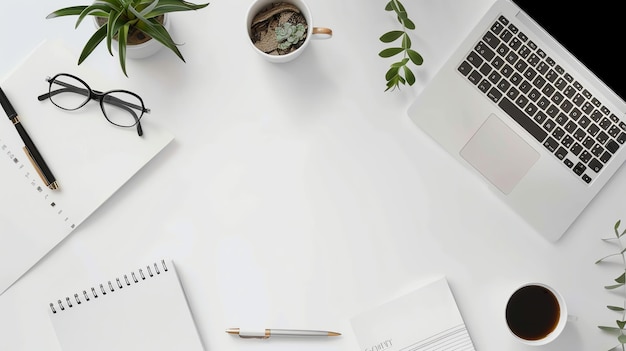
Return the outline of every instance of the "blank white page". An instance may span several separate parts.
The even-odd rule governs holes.
[[[156,351],[163,350],[171,350],[200,351],[204,349],[175,268],[171,261],[161,261],[101,282],[53,301],[47,308],[60,345],[63,351],[146,350]]]

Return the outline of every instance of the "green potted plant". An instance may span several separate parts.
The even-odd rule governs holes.
[[[91,16],[96,19],[97,27],[96,31],[88,40],[81,53],[78,62],[79,66],[105,38],[109,53],[113,54],[112,48],[115,41],[116,43],[120,65],[123,72],[127,76],[126,67],[127,49],[136,44],[133,40],[137,38],[157,42],[170,49],[184,62],[184,58],[169,34],[165,24],[167,20],[166,15],[171,12],[197,10],[208,6],[208,4],[195,4],[182,0],[95,0],[91,5],[73,6],[60,9],[49,14],[47,19],[65,16],[79,16],[74,27],[78,27],[87,16]]]

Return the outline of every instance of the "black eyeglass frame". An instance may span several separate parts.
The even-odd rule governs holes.
[[[146,108],[142,98],[138,95],[130,91],[117,89],[104,92],[94,90],[82,79],[73,75],[65,73],[59,73],[52,77],[47,77],[46,80],[49,84],[49,91],[37,97],[40,102],[55,95],[66,92],[72,92],[88,97],[82,104],[74,108],[68,108],[58,105],[52,98],[51,101],[55,106],[64,110],[71,111],[78,110],[87,104],[90,100],[94,100],[98,101],[105,119],[112,124],[121,127],[137,127],[137,132],[139,136],[143,136],[143,130],[141,126],[140,120],[145,113],[150,113],[150,109]],[[121,125],[112,121],[107,115],[104,105],[106,103],[111,104],[127,111],[133,116],[135,123],[131,125]],[[124,101],[111,95],[113,93],[125,93],[136,97],[141,104],[140,106]],[[61,76],[65,76],[76,80],[82,83],[85,87],[78,87],[56,79]],[[52,86],[54,81],[65,88],[53,90]],[[141,113],[138,117],[134,110],[141,111]]]

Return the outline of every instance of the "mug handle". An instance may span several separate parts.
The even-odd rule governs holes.
[[[332,31],[330,28],[320,27],[313,27],[312,34],[313,34],[312,38],[317,39],[328,39],[332,37]]]

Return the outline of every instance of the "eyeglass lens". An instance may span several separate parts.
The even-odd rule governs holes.
[[[121,91],[113,91],[107,93],[103,96],[101,106],[106,118],[112,123],[121,126],[129,127],[134,125],[139,122],[139,120],[143,113],[143,105],[140,99],[136,96],[127,92]]]
[[[60,75],[54,78],[50,83],[50,100],[57,106],[63,109],[70,110],[75,110],[85,105],[90,99],[90,90],[84,83],[70,76]]]

